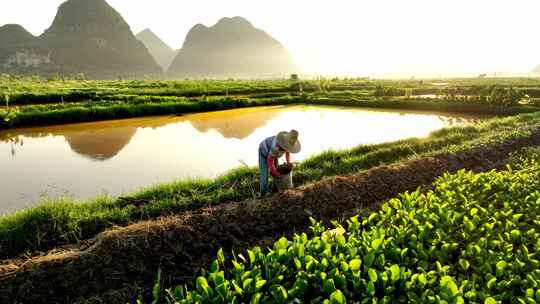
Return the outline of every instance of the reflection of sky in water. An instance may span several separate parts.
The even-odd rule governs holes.
[[[54,196],[68,194],[80,198],[92,197],[106,191],[115,195],[159,182],[164,182],[191,177],[213,177],[241,164],[256,165],[258,144],[261,140],[282,130],[298,129],[303,150],[292,158],[297,161],[327,149],[341,149],[363,144],[386,142],[414,136],[427,136],[431,131],[447,126],[469,121],[472,117],[454,116],[443,116],[427,113],[380,111],[349,108],[305,106],[278,106],[234,110],[178,116],[157,117],[12,130],[0,132],[0,165],[3,177],[0,181],[0,212],[21,208],[38,199],[44,193]]]

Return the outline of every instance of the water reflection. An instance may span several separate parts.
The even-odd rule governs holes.
[[[52,137],[63,137],[72,150],[82,156],[99,161],[104,161],[112,158],[118,154],[131,140],[137,131],[137,127],[129,125],[122,126],[122,122],[101,123],[79,124],[39,128],[17,129],[0,132],[0,141],[11,144],[11,153],[12,157],[16,157],[18,148],[23,150],[24,140]]]
[[[200,132],[205,133],[211,130],[215,130],[221,134],[224,138],[233,139],[243,139],[249,136],[257,129],[263,126],[269,121],[288,108],[284,106],[277,106],[275,107],[260,107],[240,109],[232,111],[222,111],[193,114],[186,116],[179,121],[187,121]]]
[[[0,178],[0,213],[20,209],[40,200],[42,193],[54,197],[66,194],[79,198],[93,197],[105,191],[113,195],[117,195],[159,182],[195,177],[210,178],[245,163],[250,166],[257,166],[257,148],[261,140],[284,129],[300,129],[303,150],[293,158],[299,161],[328,149],[341,149],[363,144],[371,144],[397,140],[414,136],[426,136],[430,132],[443,127],[478,121],[480,117],[409,111],[398,111],[318,106],[275,106],[242,109],[177,116],[153,117],[0,131],[0,167],[4,178]]]
[[[206,133],[214,129],[226,139],[236,139],[241,140],[246,138],[265,125],[271,120],[289,110],[287,106],[277,106],[273,107],[261,107],[193,114],[178,116],[157,117],[111,121],[73,124],[49,127],[18,129],[0,132],[0,141],[11,144],[11,154],[14,158],[18,149],[23,147],[25,138],[43,138],[51,136],[59,136],[65,139],[72,151],[82,156],[98,161],[106,161],[116,156],[128,145],[139,129],[147,128],[156,129],[170,124],[181,123],[188,123],[201,133]],[[476,123],[483,119],[476,116],[447,116],[439,114],[437,118],[446,126],[454,126],[466,123]],[[314,119],[325,120],[332,112],[319,111]],[[313,109],[309,107],[299,107],[297,111],[305,114]],[[416,113],[411,111],[403,111],[398,114],[403,117]],[[372,112],[386,113],[389,111],[379,110],[368,110]]]
[[[137,131],[137,128],[114,128],[114,129],[103,131],[90,132],[68,133],[64,135],[65,138],[72,150],[81,155],[97,160],[102,161],[107,160],[117,155],[130,141]]]
[[[225,138],[232,139],[243,139],[249,136],[257,129],[263,126],[282,111],[287,109],[283,106],[248,108],[231,111],[222,111],[192,114],[188,115],[145,118],[75,124],[47,127],[17,129],[0,132],[0,141],[11,144],[11,155],[15,158],[17,145],[22,148],[25,138],[42,138],[50,136],[63,136],[72,150],[82,156],[99,161],[104,161],[115,157],[131,140],[139,128],[150,128],[155,129],[169,124],[185,122],[189,123],[200,132],[205,133],[211,130],[215,130]]]

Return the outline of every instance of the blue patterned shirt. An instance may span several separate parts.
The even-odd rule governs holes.
[[[268,156],[272,156],[277,158],[282,157],[285,152],[285,151],[279,148],[277,142],[277,138],[276,136],[272,136],[267,138],[261,142],[259,148],[261,151],[262,155],[266,158],[268,158]]]

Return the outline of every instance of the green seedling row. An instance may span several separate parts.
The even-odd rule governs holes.
[[[226,256],[221,249],[210,268],[188,286],[180,286],[161,291],[159,283],[154,288],[155,300],[170,303],[327,303],[335,304],[354,303],[481,303],[485,304],[508,303],[534,304],[540,302],[540,165],[538,161],[540,153],[536,150],[536,158],[516,158],[523,164],[513,169],[476,174],[463,171],[438,178],[431,191],[406,193],[383,204],[377,212],[362,214],[349,218],[343,226],[336,222],[331,230],[313,219],[310,236],[304,233],[295,236],[291,239],[281,238],[270,248],[255,247],[242,254]]]

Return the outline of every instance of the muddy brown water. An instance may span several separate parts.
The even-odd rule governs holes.
[[[364,144],[371,144],[392,141],[415,136],[420,137],[426,136],[432,131],[448,126],[479,121],[482,117],[459,114],[442,114],[423,112],[380,110],[340,107],[294,105],[250,108],[176,116],[153,117],[0,131],[0,166],[3,176],[0,180],[0,215],[32,206],[44,198],[54,198],[65,196],[83,199],[106,193],[113,195],[128,193],[153,184],[188,178],[212,178],[229,170],[244,165],[257,166],[257,147],[261,140],[282,130],[299,129],[303,150],[292,158],[295,162],[329,149],[342,149]]]

